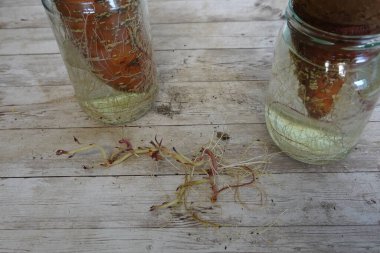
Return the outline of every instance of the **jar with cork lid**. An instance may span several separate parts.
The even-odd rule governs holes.
[[[280,32],[276,43],[274,60],[272,70],[272,77],[266,93],[265,112],[267,128],[274,142],[286,153],[297,160],[312,164],[324,164],[343,159],[356,144],[376,105],[380,92],[380,0],[350,0],[343,3],[339,0],[290,0],[286,12],[287,20]]]

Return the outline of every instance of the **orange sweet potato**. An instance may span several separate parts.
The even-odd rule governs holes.
[[[110,1],[68,0],[56,0],[56,6],[58,11],[66,28],[66,32],[73,43],[87,60],[89,67],[96,76],[107,84],[118,90],[136,92],[142,92],[148,87],[147,80],[149,77],[151,65],[151,51],[146,30],[143,24],[141,15],[138,8],[137,2],[126,0],[121,0],[113,1],[111,6]]]
[[[311,117],[319,119],[327,115],[333,110],[335,99],[337,99],[342,88],[347,78],[347,69],[357,64],[361,64],[368,61],[377,55],[378,51],[364,50],[347,50],[347,48],[357,45],[360,41],[340,39],[336,39],[341,35],[345,35],[356,36],[361,35],[376,34],[380,32],[380,18],[378,10],[380,6],[380,1],[368,1],[368,6],[361,8],[361,0],[352,0],[344,4],[339,0],[292,0],[291,5],[294,11],[302,20],[302,22],[324,31],[335,34],[335,40],[333,43],[318,43],[314,37],[318,37],[318,35],[309,35],[292,26],[290,21],[288,22],[290,29],[294,51],[290,52],[292,60],[295,65],[295,74],[298,78],[300,86],[298,93]],[[377,21],[372,22],[369,16]]]

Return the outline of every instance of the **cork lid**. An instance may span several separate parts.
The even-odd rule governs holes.
[[[338,0],[291,0],[291,5],[294,11],[304,22],[317,28],[329,32],[344,35],[354,36],[380,34],[380,0],[350,0],[346,1]]]

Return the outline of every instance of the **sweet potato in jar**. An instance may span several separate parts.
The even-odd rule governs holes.
[[[355,46],[361,41],[333,39],[330,44],[314,43],[315,38],[311,38],[289,23],[289,27],[291,32],[292,41],[297,54],[308,61],[305,61],[293,56],[300,87],[299,95],[304,102],[307,109],[311,117],[317,118],[321,118],[329,114],[332,110],[334,105],[334,101],[345,81],[346,77],[339,68],[347,68],[347,64],[353,66],[367,62],[378,55],[377,51],[370,50],[352,51],[346,49]],[[325,38],[329,33],[344,36],[365,36],[380,33],[380,0],[352,0],[344,2],[337,0],[292,0],[291,3],[294,13],[302,22],[316,33],[320,32],[324,33]],[[315,65],[320,66],[326,65],[330,71],[316,68]]]
[[[154,103],[158,90],[156,75],[156,67],[154,62],[149,31],[149,16],[146,0],[42,0],[53,31],[70,80],[74,86],[75,96],[83,110],[92,118],[108,124],[122,124],[133,121],[141,117],[150,110]]]
[[[60,14],[68,35],[72,42],[87,61],[93,73],[106,84],[118,90],[132,92],[143,92],[148,88],[149,84],[147,80],[151,74],[152,64],[152,51],[148,35],[137,0],[55,0],[56,8]]]
[[[326,164],[344,158],[356,144],[373,111],[380,94],[380,0],[352,0],[348,1],[334,0],[290,0],[286,12],[286,21],[279,34],[276,45],[272,71],[272,77],[268,86],[265,104],[265,115],[268,132],[278,147],[290,156],[298,160],[312,164]]]

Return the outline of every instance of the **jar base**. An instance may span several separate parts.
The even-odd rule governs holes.
[[[277,104],[273,104],[266,107],[266,111],[265,115],[267,128],[275,144],[285,153],[294,159],[308,164],[321,165],[331,163],[345,158],[352,148],[349,137],[345,136],[338,129],[332,130],[330,123],[318,121],[305,116],[283,105]]]
[[[154,99],[157,93],[157,89],[156,85],[152,85],[154,86],[146,92],[140,93],[121,92],[117,95],[100,98],[98,98],[82,101],[80,98],[79,101],[80,105],[85,112],[92,118],[103,123],[114,125],[118,125],[134,121],[140,118],[148,112],[150,111],[154,102]]]

